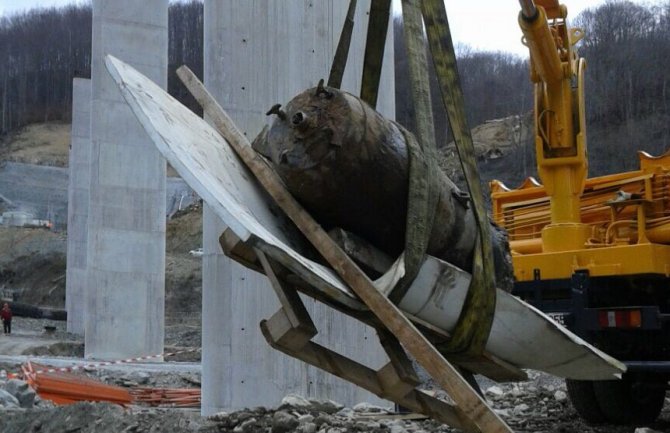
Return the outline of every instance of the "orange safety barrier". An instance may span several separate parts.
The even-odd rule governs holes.
[[[187,408],[190,407],[200,407],[201,399],[201,389],[185,388],[174,389],[166,388],[137,387],[130,390],[135,403],[146,404],[152,406],[163,406]]]
[[[117,386],[104,384],[97,380],[88,377],[67,372],[52,372],[37,374],[36,371],[46,369],[29,361],[21,367],[25,379],[41,398],[52,401],[57,404],[63,405],[75,403],[81,401],[103,401],[125,405],[129,404],[134,400],[131,394],[127,389]]]

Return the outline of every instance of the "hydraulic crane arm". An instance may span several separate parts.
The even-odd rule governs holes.
[[[580,222],[580,199],[587,173],[585,122],[583,88],[585,61],[577,56],[574,46],[583,36],[581,29],[569,28],[567,21],[567,8],[556,0],[520,0],[521,8],[519,24],[530,52],[531,66],[531,79],[535,84],[535,137],[538,171],[549,196],[551,204],[551,222],[542,232],[544,252],[582,249],[589,235],[588,227]]]

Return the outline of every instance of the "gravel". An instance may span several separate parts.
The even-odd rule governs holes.
[[[133,406],[126,408],[104,403],[82,403],[56,408],[39,401],[33,409],[21,409],[15,406],[0,410],[0,431],[6,433],[38,431],[42,433],[71,432],[94,433],[143,432],[209,433],[220,432],[245,433],[356,433],[360,432],[387,433],[455,433],[456,430],[427,419],[411,415],[390,413],[386,408],[363,403],[347,409],[332,401],[323,402],[311,400],[295,395],[287,395],[277,408],[251,408],[228,413],[223,412],[205,419],[195,410],[158,409]],[[570,404],[561,381],[547,375],[530,372],[531,380],[525,383],[488,385],[484,394],[498,414],[518,433],[653,433],[670,432],[670,405],[653,425],[637,426],[589,426],[579,419]],[[153,381],[149,375],[132,375],[113,378],[145,384]]]

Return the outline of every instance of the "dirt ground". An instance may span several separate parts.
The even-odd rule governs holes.
[[[54,122],[29,125],[10,135],[0,144],[0,156],[1,160],[34,164],[64,167],[68,165],[71,127],[70,123]]]

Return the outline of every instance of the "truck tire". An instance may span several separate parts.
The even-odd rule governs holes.
[[[608,421],[615,424],[632,424],[653,422],[659,415],[663,407],[665,400],[666,391],[664,386],[655,386],[636,381],[625,375],[622,380],[614,381],[598,381],[593,384],[595,396],[602,412]]]
[[[566,385],[569,398],[573,406],[582,419],[591,424],[600,424],[605,422],[606,418],[601,410],[594,391],[594,382],[590,381],[585,381],[566,379]]]

